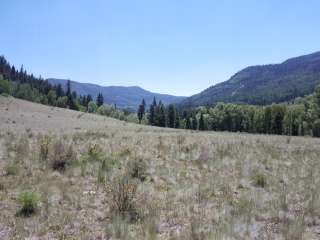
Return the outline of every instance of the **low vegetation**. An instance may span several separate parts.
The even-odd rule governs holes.
[[[37,193],[29,190],[28,190],[21,192],[19,195],[19,202],[21,206],[21,208],[18,213],[18,215],[22,215],[23,216],[28,217],[36,213],[37,210],[39,205],[39,197]]]
[[[28,117],[24,116],[23,125],[18,120],[23,111],[18,112],[15,122],[0,131],[0,169],[3,169],[0,179],[0,233],[1,239],[43,238],[48,239],[211,239],[317,239],[319,230],[320,176],[316,170],[319,166],[319,139],[315,138],[266,135],[254,135],[239,133],[201,132],[155,128],[141,125],[125,124],[120,121],[106,120],[95,115],[87,116],[96,119],[91,123],[98,129],[87,131],[59,131],[47,124],[47,117],[53,109],[46,108],[43,121],[34,128],[29,125]],[[73,119],[67,118],[61,120],[64,125],[72,121],[72,125],[78,126],[79,122],[86,121],[85,117],[77,118],[77,113]],[[12,164],[17,171],[10,170]],[[25,127],[25,131],[19,130],[21,126]]]

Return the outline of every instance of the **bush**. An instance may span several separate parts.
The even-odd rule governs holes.
[[[138,214],[136,206],[137,194],[137,186],[136,182],[132,181],[128,176],[122,176],[120,177],[115,179],[111,184],[109,188],[109,191],[111,195],[111,210],[116,214],[114,215],[119,215],[132,221],[138,219]]]
[[[316,137],[320,137],[320,119],[317,119],[313,124],[312,133],[313,131],[313,136]]]
[[[21,192],[18,199],[20,204],[21,204],[21,208],[19,212],[18,212],[19,214],[27,217],[32,215],[36,213],[40,200],[40,199],[37,193],[30,191],[25,191]]]
[[[5,80],[2,80],[0,77],[0,94],[11,94],[12,92],[12,88],[13,88],[11,83],[9,81]]]
[[[6,170],[6,175],[16,175],[18,173],[18,169],[16,164],[12,163],[10,165],[9,163],[6,167],[5,172]]]
[[[97,161],[101,159],[102,150],[99,145],[95,144],[88,146],[87,156],[88,154],[88,160],[93,161]]]
[[[253,179],[252,177],[255,186],[263,188],[265,187],[267,183],[265,175],[261,173],[256,173],[253,177]]]
[[[39,142],[40,148],[39,152],[39,156],[40,160],[45,161],[48,159],[49,151],[50,142],[50,138],[47,136],[45,136],[41,138]]]
[[[96,112],[98,108],[97,104],[93,101],[90,101],[88,104],[88,112],[91,113],[95,113]]]
[[[68,145],[62,142],[63,141],[58,141],[54,144],[53,149],[53,151],[50,157],[50,162],[51,166],[54,170],[63,171],[66,169],[67,165],[69,165],[74,161],[76,157],[76,153],[75,153],[71,144]]]
[[[144,160],[139,158],[135,158],[135,159],[129,161],[127,165],[127,173],[130,177],[138,179],[143,182],[146,179],[147,175],[146,171],[147,169],[147,165]]]

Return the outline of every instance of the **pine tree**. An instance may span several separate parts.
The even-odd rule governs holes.
[[[177,111],[176,113],[175,126],[175,128],[180,128],[180,117]]]
[[[153,126],[155,125],[156,115],[155,110],[156,112],[157,103],[155,98],[155,96],[151,105],[150,104],[149,115],[149,124]]]
[[[74,110],[79,110],[78,106],[76,102],[76,98],[73,97],[71,90],[71,83],[69,79],[67,82],[67,92],[66,90],[67,104],[68,108]]]
[[[63,97],[65,94],[63,89],[61,85],[62,84],[58,84],[57,86],[56,84],[56,91],[57,97]]]
[[[161,101],[160,102],[158,106],[157,117],[158,126],[162,127],[166,127],[166,119],[165,108]]]
[[[187,115],[186,120],[186,129],[191,129],[191,122],[189,117]]]
[[[71,97],[71,83],[69,79],[67,82],[67,88],[66,95],[68,98]]]
[[[145,114],[145,103],[144,99],[143,99],[141,104],[139,105],[137,114],[138,116],[139,122],[141,125],[141,120],[142,120]]]
[[[171,128],[175,128],[176,116],[176,112],[175,108],[173,104],[170,104],[168,107],[168,127]]]
[[[98,107],[102,106],[104,102],[104,99],[102,93],[99,93],[96,100],[96,103]]]
[[[205,130],[205,124],[204,120],[203,113],[201,113],[199,121],[199,130]]]
[[[192,118],[192,128],[193,130],[197,130],[198,126],[198,124],[196,116],[194,115]]]

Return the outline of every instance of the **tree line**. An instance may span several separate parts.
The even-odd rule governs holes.
[[[13,96],[19,98],[43,104],[76,110],[87,111],[90,102],[94,101],[91,95],[83,95],[78,96],[76,92],[71,90],[71,82],[68,81],[65,88],[60,84],[56,85],[49,84],[49,82],[41,77],[36,77],[32,74],[28,74],[22,65],[19,71],[6,60],[4,56],[0,56],[0,94],[5,93]],[[98,107],[104,104],[103,94],[99,93],[95,101]]]
[[[160,101],[158,102],[154,98],[148,109],[144,99],[138,108],[137,114],[128,112],[118,109],[114,106],[104,104],[103,96],[100,92],[94,101],[92,95],[79,95],[71,89],[71,83],[69,80],[65,88],[60,85],[52,85],[41,77],[36,77],[32,74],[28,74],[22,65],[18,71],[13,65],[11,66],[3,56],[0,56],[0,94],[8,94],[18,98],[48,105],[104,115],[127,121],[146,124],[154,126],[185,129],[241,132],[271,134],[302,136],[307,135],[316,137],[320,137],[320,87],[316,88],[314,94],[306,97],[296,99],[293,103],[283,104],[274,104],[267,106],[257,106],[226,103],[219,103],[212,107],[200,107],[192,109],[179,109],[173,104],[166,106]]]
[[[138,111],[139,122],[154,126],[199,130],[227,131],[234,132],[242,132],[266,134],[288,135],[295,136],[303,136],[307,135],[316,137],[320,137],[320,88],[319,86],[311,96],[296,98],[293,103],[279,104],[274,104],[266,106],[261,106],[241,104],[223,103],[219,103],[212,107],[200,107],[192,109],[179,109],[172,105],[164,106],[161,101],[158,104],[155,98],[147,111],[145,101],[139,106]]]
[[[53,85],[41,77],[36,77],[32,74],[28,74],[22,65],[19,71],[6,60],[4,56],[0,56],[0,94],[7,94],[22,99],[47,105],[63,108],[68,108],[74,110],[85,112],[95,113],[127,121],[138,123],[138,119],[134,113],[118,109],[114,106],[109,105],[104,103],[104,97],[100,92],[95,99],[90,95],[78,95],[76,91],[72,91],[71,82],[67,80],[67,84],[63,87],[61,84]]]

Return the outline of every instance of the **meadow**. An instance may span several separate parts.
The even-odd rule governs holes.
[[[320,138],[300,137],[183,130],[153,127],[129,123],[97,115],[41,105],[9,97],[0,96],[0,239],[148,239],[195,240],[218,239],[320,239],[320,178],[319,174]]]

